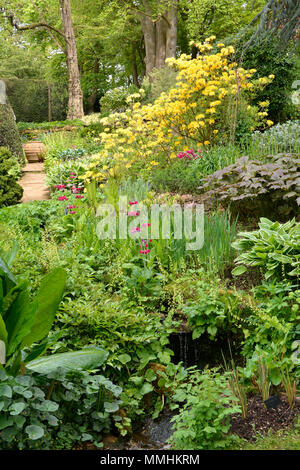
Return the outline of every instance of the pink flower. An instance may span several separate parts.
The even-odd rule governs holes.
[[[84,195],[76,195],[75,197],[76,199],[80,199],[84,198]]]
[[[128,212],[128,216],[138,216],[139,214],[138,210],[137,212]]]
[[[75,214],[75,211],[71,210],[70,209],[69,214]]]
[[[69,199],[65,196],[62,196],[58,197],[59,202],[60,201],[65,201],[63,200],[67,201]]]
[[[138,201],[129,201],[129,205],[131,206],[132,205],[138,204]]]
[[[143,225],[142,223],[142,228],[147,227],[148,227],[152,224],[148,223],[144,223]]]
[[[131,233],[133,233],[140,232],[140,228],[138,227],[137,227],[133,229],[132,228]]]
[[[76,178],[76,176],[72,175],[70,175],[71,180],[72,179]]]

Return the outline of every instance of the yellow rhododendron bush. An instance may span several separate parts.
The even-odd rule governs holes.
[[[153,103],[142,105],[139,101],[143,96],[143,89],[127,98],[128,106],[126,112],[113,114],[101,120],[105,127],[100,139],[103,144],[103,149],[97,156],[86,173],[86,180],[96,179],[100,181],[107,178],[108,174],[116,175],[148,170],[159,164],[167,165],[181,152],[191,148],[195,150],[217,143],[225,143],[234,137],[241,108],[252,122],[252,130],[259,126],[272,125],[271,121],[267,121],[267,101],[256,107],[248,104],[257,89],[271,82],[274,76],[253,80],[256,69],[248,70],[241,68],[233,59],[235,49],[231,46],[227,47],[218,43],[214,52],[212,43],[215,38],[211,37],[202,44],[197,44],[199,55],[194,59],[184,54],[177,59],[167,59],[167,64],[177,70],[177,84],[166,93],[162,93]]]

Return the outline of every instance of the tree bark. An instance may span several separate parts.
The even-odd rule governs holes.
[[[132,70],[133,82],[135,86],[139,88],[140,86],[138,76],[137,57],[136,45],[134,43],[132,46]]]
[[[139,12],[139,17],[144,38],[145,48],[145,55],[146,75],[149,76],[154,68],[160,68],[164,66],[167,58],[176,57],[177,35],[177,24],[178,20],[177,14],[178,0],[160,0],[162,6],[166,5],[166,9],[163,14],[158,17],[156,21],[152,19],[152,12],[148,0],[143,0],[145,14]]]
[[[63,32],[60,31],[47,23],[44,19],[42,14],[33,1],[31,0],[31,2],[39,15],[44,21],[27,25],[20,25],[13,12],[4,10],[6,15],[12,26],[21,31],[37,29],[42,28],[47,29],[51,37],[57,45],[64,53],[66,55],[68,74],[68,85],[69,97],[67,118],[71,120],[74,119],[80,119],[84,115],[83,102],[83,95],[81,87],[76,44],[71,11],[70,0],[59,0],[61,17],[63,25]],[[65,39],[66,47],[64,48],[53,34],[55,32]]]
[[[66,42],[66,51],[68,75],[68,87],[69,95],[67,119],[80,119],[84,115],[83,102],[83,97],[80,80],[80,75],[78,63],[77,50],[73,25],[70,3],[70,0],[60,0],[60,7],[61,15]]]
[[[88,96],[87,101],[87,110],[88,114],[90,114],[94,112],[94,109],[95,105],[98,95],[98,90],[96,81],[96,77],[99,73],[99,60],[100,59],[96,58],[94,64],[93,70],[95,82],[94,81],[94,86],[90,95]]]

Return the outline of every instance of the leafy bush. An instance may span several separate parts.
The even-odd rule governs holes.
[[[193,298],[186,301],[181,313],[187,316],[188,324],[193,333],[193,339],[199,338],[204,332],[208,332],[210,339],[214,339],[219,334],[227,331],[236,332],[240,325],[238,321],[242,315],[242,309],[239,296],[233,291],[227,289],[221,285],[220,279],[214,279],[210,281],[204,278],[198,280],[194,288]],[[218,283],[219,288],[215,287]]]
[[[258,93],[255,98],[255,102],[270,100],[269,113],[270,119],[275,122],[283,122],[298,115],[299,107],[297,111],[297,105],[293,105],[291,98],[293,82],[299,78],[299,61],[291,40],[290,50],[282,52],[276,45],[276,41],[269,40],[261,41],[255,41],[245,50],[244,46],[247,39],[242,34],[242,44],[237,44],[236,47],[238,58],[243,52],[243,66],[247,68],[254,68],[257,70],[256,77],[262,77],[271,74],[275,75],[274,80],[265,89]],[[252,35],[254,30],[248,30],[247,34]]]
[[[141,90],[127,98],[128,104],[133,104],[121,113],[114,113],[101,121],[105,127],[100,136],[103,148],[98,157],[99,163],[110,154],[112,158],[115,169],[124,175],[145,171],[158,163],[157,159],[166,163],[176,157],[177,153],[187,150],[193,146],[199,148],[208,148],[211,144],[228,142],[234,138],[237,109],[241,101],[241,92],[246,103],[245,110],[254,119],[253,128],[272,124],[266,118],[267,114],[266,107],[261,113],[258,106],[252,107],[249,103],[249,94],[257,88],[263,87],[272,80],[273,75],[256,81],[252,79],[256,70],[245,70],[232,61],[230,57],[234,52],[233,46],[226,47],[222,44],[217,45],[218,52],[212,53],[212,36],[202,44],[198,44],[199,55],[195,60],[184,54],[177,59],[167,59],[168,65],[178,71],[176,85],[166,93],[162,93],[153,103],[143,105],[135,99],[143,98]],[[101,182],[101,175],[93,164],[87,172],[87,179],[94,178]]]
[[[13,111],[9,104],[0,104],[0,147],[7,147],[11,152],[18,160],[21,165],[25,163],[24,153],[21,141],[16,124]]]
[[[83,148],[79,148],[75,147],[64,150],[59,151],[55,154],[51,153],[53,154],[50,156],[57,158],[57,159],[62,161],[71,160],[75,160],[79,159],[83,156],[86,155],[87,151]]]
[[[300,333],[299,324],[300,298],[297,286],[290,281],[276,282],[271,283],[272,282],[263,282],[262,286],[257,286],[253,291],[254,296],[252,300],[251,311],[246,321],[245,328],[245,339],[243,347],[243,355],[247,358],[252,358],[254,351],[257,347],[273,356],[273,363],[284,360],[291,364],[293,345]],[[277,371],[279,366],[276,366]]]
[[[280,281],[286,278],[295,279],[299,279],[300,273],[300,223],[297,223],[294,219],[283,224],[277,223],[264,218],[260,218],[259,230],[250,232],[239,232],[240,238],[233,243],[233,247],[242,253],[236,258],[235,263],[239,266],[234,269],[232,273],[238,275],[246,272],[248,268],[257,266],[262,268],[266,279],[270,279],[274,281]]]
[[[76,177],[76,181],[81,176],[85,174],[86,166],[89,162],[89,157],[73,160],[68,160],[58,163],[54,164],[54,160],[49,160],[48,163],[46,182],[49,187],[53,187],[54,185],[65,184],[69,183],[71,187],[74,183],[70,179],[70,174],[75,173]]]
[[[22,198],[23,194],[23,189],[16,181],[20,169],[16,159],[6,147],[0,147],[0,207],[5,206],[9,206],[15,204]]]
[[[226,205],[230,205],[232,211],[237,212],[241,215],[246,215],[250,214],[264,216],[272,214],[276,217],[287,218],[298,214],[300,202],[300,191],[299,180],[300,160],[297,155],[281,154],[275,156],[271,156],[268,163],[262,163],[261,161],[251,160],[246,156],[237,160],[234,164],[217,171],[203,179],[202,191],[207,191],[207,195],[218,201]]]
[[[173,400],[181,402],[179,414],[173,418],[174,426],[175,430],[169,441],[173,449],[188,450],[216,450],[225,449],[229,447],[236,438],[227,434],[230,428],[230,416],[231,414],[240,412],[240,407],[236,404],[237,400],[230,389],[228,383],[228,375],[220,373],[214,370],[206,370],[201,374],[194,373],[188,382],[178,387],[174,392]]]
[[[123,112],[128,105],[127,100],[128,97],[138,91],[138,89],[135,85],[131,85],[131,86],[127,88],[123,86],[108,91],[102,96],[100,100],[100,104],[101,112],[107,112],[111,113],[118,112]]]
[[[159,97],[163,92],[167,93],[176,83],[177,72],[166,65],[158,69],[153,69],[150,74],[150,76],[143,79],[142,86],[145,90],[146,94],[145,98],[143,102],[153,101]]]
[[[41,285],[35,297],[31,301],[28,281],[24,280],[19,281],[15,278],[10,269],[16,255],[18,247],[15,244],[10,252],[6,253],[0,251],[0,283],[1,287],[0,296],[0,345],[1,351],[0,362],[10,373],[14,374],[18,373],[25,359],[22,355],[24,348],[32,346],[33,343],[43,340],[48,334],[50,330],[65,288],[66,278],[66,273],[64,269],[60,268],[55,269],[43,278]],[[46,347],[37,350],[34,357],[36,357],[44,352]]]
[[[38,449],[42,450],[61,449],[70,449],[77,443],[91,441],[97,446],[101,446],[101,435],[110,431],[113,423],[123,419],[117,414],[120,402],[119,398],[122,389],[103,376],[82,371],[71,372],[64,369],[58,369],[46,375],[35,374],[19,375],[13,378],[0,369],[0,407],[1,411],[0,424],[0,449]]]

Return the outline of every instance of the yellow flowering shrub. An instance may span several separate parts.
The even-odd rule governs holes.
[[[234,133],[240,105],[259,88],[273,81],[271,76],[254,80],[255,69],[245,70],[232,60],[234,50],[233,46],[226,47],[222,44],[217,44],[217,52],[212,52],[213,47],[212,43],[215,38],[211,37],[202,44],[197,44],[199,55],[194,59],[184,54],[177,59],[167,59],[167,64],[177,70],[177,84],[166,93],[162,93],[153,103],[142,105],[138,100],[142,98],[143,89],[133,95],[127,100],[128,108],[125,112],[112,114],[101,120],[105,131],[99,136],[103,146],[103,150],[86,175],[87,180],[94,178],[100,181],[106,178],[110,174],[102,170],[103,162],[110,161],[109,172],[113,166],[115,172],[124,174],[131,169],[150,169],[162,162],[166,164],[174,159],[179,151],[196,148],[206,147],[217,142],[226,143]],[[247,110],[253,121],[253,129],[266,124],[268,102],[261,102],[259,107],[248,105]]]

